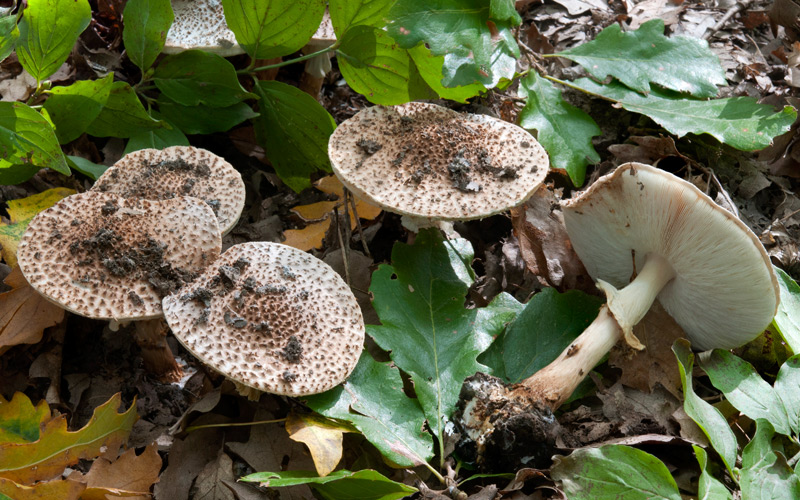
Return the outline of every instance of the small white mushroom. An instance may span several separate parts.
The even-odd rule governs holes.
[[[245,53],[237,41],[234,34],[228,27],[225,19],[221,0],[171,0],[174,16],[174,21],[167,35],[163,53],[172,54],[192,49],[197,49],[227,57]]]
[[[306,61],[299,88],[317,99],[325,78],[332,68],[331,59],[334,53],[328,52],[316,56]],[[310,54],[330,47],[336,42],[336,38],[330,16],[329,10],[326,8],[321,24],[310,40],[301,51],[305,54]]]

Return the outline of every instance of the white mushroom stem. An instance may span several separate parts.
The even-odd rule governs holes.
[[[166,341],[168,326],[162,317],[157,319],[136,321],[135,325],[134,338],[141,350],[145,370],[149,373],[154,375],[163,382],[176,382],[180,380],[183,374],[183,370],[177,362]]]
[[[331,58],[333,52],[326,52],[318,55],[306,61],[304,72],[301,77],[301,80],[299,88],[316,99],[318,99],[325,77],[332,68]]]
[[[511,393],[512,397],[519,395],[541,401],[554,410],[566,401],[584,378],[603,358],[622,337],[627,328],[630,333],[624,336],[633,347],[644,346],[632,335],[632,326],[638,323],[648,311],[659,292],[675,275],[673,268],[664,258],[654,254],[649,255],[643,269],[630,284],[620,290],[604,282],[599,282],[598,286],[608,295],[608,304],[602,307],[597,317],[587,329],[560,354],[558,358],[530,377],[521,382]]]

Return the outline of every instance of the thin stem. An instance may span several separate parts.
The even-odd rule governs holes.
[[[226,427],[245,426],[260,425],[264,424],[281,423],[286,421],[286,418],[279,419],[267,420],[260,421],[237,423],[231,423],[209,424],[193,426],[190,426],[185,429],[185,432],[189,433],[200,429],[211,428]]]
[[[423,462],[423,465],[439,480],[442,485],[446,484],[446,481],[444,477],[432,466],[426,461],[427,462]]]
[[[255,59],[248,68],[236,71],[240,74],[249,74],[271,69],[278,68],[292,64],[293,64],[311,59],[319,55],[327,53],[335,50],[339,47],[340,43],[338,40],[334,44],[324,49],[292,59],[269,65],[253,68]]]

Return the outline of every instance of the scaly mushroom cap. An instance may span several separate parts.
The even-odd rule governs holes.
[[[228,27],[225,19],[221,0],[171,0],[174,16],[174,21],[168,32],[163,52],[167,54],[172,54],[192,49],[199,49],[226,57],[245,53],[237,42],[234,34]]]
[[[304,252],[282,244],[263,242],[252,242],[232,246],[194,282],[164,300],[165,317],[174,334],[189,351],[216,370],[237,382],[265,392],[294,396],[308,395],[325,391],[343,382],[355,366],[366,334],[361,311],[352,293],[340,276],[320,260]]]
[[[648,255],[658,254],[669,262],[677,275],[661,289],[657,299],[685,331],[697,349],[732,348],[750,341],[762,332],[773,319],[779,300],[779,286],[767,254],[756,236],[738,219],[715,203],[693,185],[666,172],[644,164],[628,163],[596,181],[581,195],[563,202],[565,224],[575,250],[594,279],[606,281],[618,289],[628,284],[637,270],[641,270]]]
[[[329,140],[329,154],[333,169],[344,185],[357,195],[395,213],[439,220],[462,220],[483,218],[506,210],[523,202],[538,188],[548,171],[549,161],[545,150],[527,131],[513,124],[484,115],[462,114],[440,106],[424,103],[409,103],[392,107],[375,106],[361,111],[338,126]]]
[[[190,281],[220,254],[221,240],[217,221],[208,205],[198,199],[183,196],[163,201],[128,199],[102,192],[87,192],[64,198],[52,207],[40,213],[32,220],[22,238],[18,250],[19,265],[28,282],[47,299],[74,313],[91,318],[122,321],[158,318],[162,314],[161,299]]]
[[[233,228],[239,219],[245,203],[245,187],[240,174],[233,166],[222,158],[206,150],[189,146],[172,146],[162,150],[154,149],[143,149],[127,154],[106,171],[97,181],[90,190],[112,193],[127,198],[142,198],[156,200],[169,199],[178,196],[189,196],[202,199],[210,205],[218,219],[221,232],[225,234]]]

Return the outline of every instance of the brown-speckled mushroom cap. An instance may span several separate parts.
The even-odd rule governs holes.
[[[437,220],[462,220],[483,218],[506,210],[522,203],[539,187],[549,168],[548,156],[542,147],[527,131],[513,124],[484,115],[462,114],[440,106],[424,103],[409,103],[390,107],[376,106],[364,109],[338,126],[330,138],[329,155],[334,171],[344,185],[356,194],[392,212]]]
[[[177,196],[190,196],[204,200],[209,204],[218,218],[220,229],[223,235],[230,231],[236,224],[244,207],[245,197],[245,187],[240,174],[233,166],[222,158],[206,150],[190,146],[172,146],[162,150],[154,149],[143,149],[127,154],[106,171],[97,181],[91,190],[112,193],[128,198],[137,197],[156,200],[167,199]]]
[[[221,0],[171,0],[174,16],[174,21],[167,35],[163,52],[167,54],[172,54],[192,49],[199,49],[226,57],[245,53],[238,43],[233,32],[228,27],[225,19]]]
[[[86,192],[65,198],[33,219],[22,237],[17,254],[21,270],[32,287],[49,300],[74,313],[91,318],[122,321],[158,318],[162,314],[161,299],[191,280],[221,253],[221,238],[216,218],[207,204],[197,198],[181,197],[160,201],[122,198],[113,194],[98,192]]]
[[[361,352],[365,331],[362,315],[354,296],[342,278],[323,262],[309,254],[283,244],[263,242],[252,242],[232,246],[196,280],[180,291],[164,299],[165,316],[174,334],[188,350],[211,367],[237,382],[261,391],[292,396],[308,395],[323,392],[343,382],[355,366]]]

